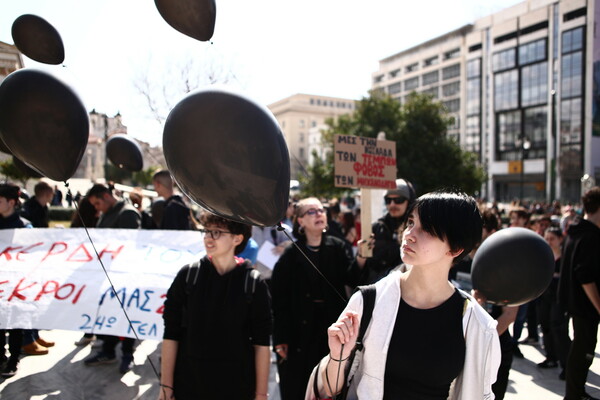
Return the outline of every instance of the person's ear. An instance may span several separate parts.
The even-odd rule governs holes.
[[[233,238],[233,242],[236,246],[242,243],[244,236],[241,234],[235,234]]]
[[[454,258],[458,256],[463,253],[464,249],[460,249],[456,251],[449,250],[449,254]]]

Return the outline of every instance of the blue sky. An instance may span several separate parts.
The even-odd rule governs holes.
[[[176,71],[192,58],[197,65],[211,64],[215,70],[229,71],[228,85],[265,105],[296,93],[307,93],[358,99],[367,94],[372,73],[378,69],[378,60],[519,2],[515,0],[392,0],[357,1],[353,0],[217,0],[217,18],[212,43],[196,41],[174,30],[160,16],[152,0],[102,0],[94,2],[85,0],[0,0],[0,41],[12,44],[11,27],[13,21],[22,14],[35,14],[49,21],[61,34],[65,47],[65,66],[46,66],[25,58],[25,67],[40,68],[52,72],[75,88],[88,110],[94,109],[112,116],[120,111],[131,135],[154,144],[162,143],[162,128],[152,117],[144,100],[132,83],[146,74],[154,86],[174,88],[177,84]]]

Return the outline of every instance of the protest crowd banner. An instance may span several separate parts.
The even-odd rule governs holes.
[[[125,229],[88,229],[93,245],[82,228],[64,229],[45,229],[9,229],[0,231],[0,329],[60,329],[135,338],[134,330],[140,339],[161,339],[163,332],[162,312],[167,290],[181,267],[199,259],[204,255],[204,246],[200,232],[190,231],[135,230]],[[115,295],[98,259],[102,261],[116,291]],[[131,321],[130,326],[118,300],[120,299]]]

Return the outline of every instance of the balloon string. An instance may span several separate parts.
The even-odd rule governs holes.
[[[132,331],[137,341],[141,341],[137,334],[137,333],[124,306],[123,301],[119,297],[114,285],[113,284],[99,254],[86,226],[78,207],[77,202],[75,202],[75,207],[87,236],[91,244],[95,254],[110,285],[112,292],[114,296],[118,301],[121,308],[128,322],[130,330]],[[149,362],[154,373],[160,382],[160,376],[153,362],[152,361],[151,357],[147,356]],[[72,198],[72,193],[69,187],[69,183],[65,181],[64,184],[67,189],[68,195]],[[96,319],[100,308],[100,302],[98,308],[96,312]]]
[[[296,242],[283,227],[280,222],[276,226],[277,230],[282,232],[291,240],[293,244],[300,252],[306,259],[314,269],[332,289],[342,301],[345,304],[347,300],[323,274],[310,259],[302,249],[298,246]]]

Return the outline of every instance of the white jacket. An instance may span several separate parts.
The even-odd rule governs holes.
[[[491,400],[495,398],[491,386],[495,382],[501,358],[501,353],[498,335],[496,329],[497,322],[467,293],[460,291],[461,295],[468,300],[463,317],[463,329],[466,347],[464,367],[460,374],[451,385],[449,400]],[[371,322],[365,334],[363,358],[354,380],[358,399],[363,400],[375,400],[383,398],[385,370],[388,350],[400,302],[400,280],[401,272],[394,272],[376,283],[376,299]],[[344,312],[353,310],[362,316],[363,302],[362,296],[358,291],[351,298]],[[321,373],[327,367],[328,356],[321,361],[319,368],[318,386],[322,398],[325,392]],[[314,372],[307,387],[305,400],[315,400],[313,392]]]

